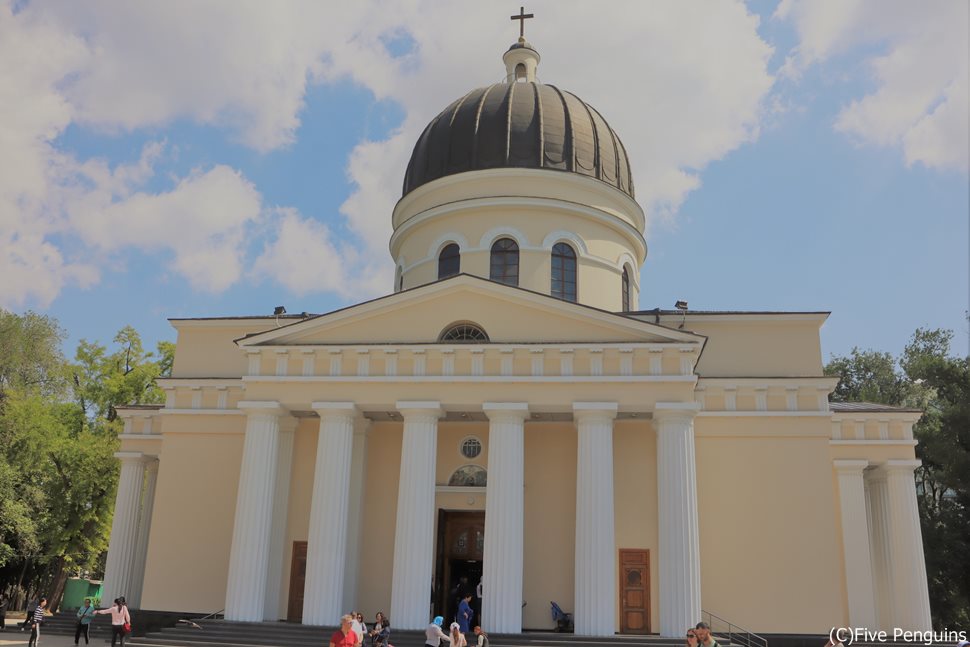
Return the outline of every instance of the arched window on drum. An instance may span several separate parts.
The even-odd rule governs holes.
[[[576,303],[577,297],[577,261],[576,254],[572,247],[565,243],[556,243],[552,251],[551,286],[551,296]]]
[[[501,238],[493,243],[491,250],[489,279],[518,287],[519,277],[519,248],[516,242],[510,238]]]
[[[631,285],[628,267],[624,266],[622,276],[622,312],[630,312],[631,296]]]
[[[454,243],[450,243],[443,248],[440,253],[438,259],[438,280],[459,274],[460,272],[460,250],[458,245]]]

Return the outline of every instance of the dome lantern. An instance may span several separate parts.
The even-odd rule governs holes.
[[[502,57],[506,67],[506,83],[521,82],[536,82],[536,70],[541,58],[538,52],[524,38],[520,38],[518,42],[512,45]]]

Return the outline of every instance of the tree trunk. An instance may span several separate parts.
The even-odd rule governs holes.
[[[59,555],[55,560],[52,566],[51,588],[48,606],[52,613],[56,613],[62,600],[66,585],[67,573],[65,567],[65,558]]]

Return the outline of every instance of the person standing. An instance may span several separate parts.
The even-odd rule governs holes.
[[[130,630],[131,619],[124,596],[114,599],[114,605],[108,608],[96,611],[95,614],[102,615],[111,614],[112,636],[111,646],[115,647],[117,641],[120,639],[120,647],[124,647],[127,635]]]
[[[472,598],[472,594],[470,591],[465,593],[459,604],[457,616],[457,622],[463,634],[470,631],[471,621],[474,615],[474,612],[470,606],[470,602]]]
[[[452,647],[467,647],[467,642],[457,622],[453,622],[450,626],[450,639]]]
[[[95,610],[92,606],[90,598],[85,598],[83,606],[77,611],[77,621],[74,640],[74,644],[78,646],[80,636],[84,635],[85,644],[89,644],[89,629],[90,623],[93,619],[95,614]]]
[[[31,635],[28,643],[28,647],[36,647],[39,643],[40,627],[44,620],[45,616],[45,612],[47,605],[47,598],[41,597],[31,616]]]
[[[355,611],[349,614],[351,618],[351,629],[357,637],[359,643],[363,642],[364,628],[359,619],[363,616]]]
[[[482,622],[482,612],[483,590],[483,579],[479,577],[479,581],[475,588],[475,596],[472,607],[478,622]]]
[[[9,601],[9,597],[5,591],[0,591],[0,631],[5,630],[5,617],[7,608]]]
[[[329,647],[359,647],[361,641],[353,630],[353,623],[356,619],[349,613],[341,617],[341,624],[339,629],[333,633],[330,639]]]
[[[440,647],[441,640],[444,640],[450,643],[451,639],[448,635],[444,634],[441,628],[444,620],[442,616],[436,616],[426,630],[426,647]]]

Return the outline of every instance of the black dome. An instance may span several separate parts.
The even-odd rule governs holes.
[[[574,95],[552,86],[533,82],[497,83],[473,90],[447,107],[426,127],[414,147],[403,184],[404,195],[423,185],[439,178],[468,171],[494,168],[517,167],[559,170],[577,173],[602,180],[634,198],[634,190],[628,158],[620,139],[597,111]]]

